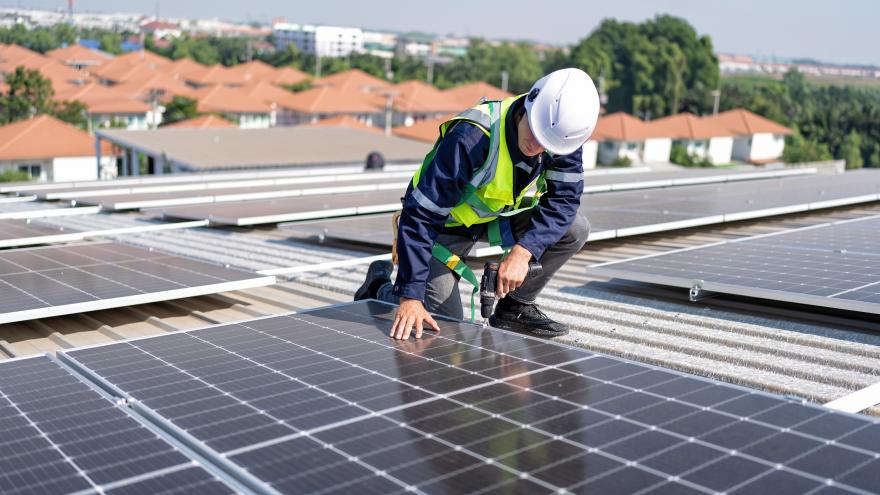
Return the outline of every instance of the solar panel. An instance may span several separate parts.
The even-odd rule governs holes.
[[[264,186],[213,188],[205,188],[198,190],[152,192],[106,195],[71,196],[77,204],[90,205],[100,205],[102,209],[116,211],[145,208],[198,204],[322,195],[383,190],[405,191],[410,174],[396,174],[375,175],[365,179],[363,174],[355,176],[341,177],[337,180],[314,181],[294,183],[288,180],[276,185]]]
[[[204,468],[199,466],[179,449],[140,423],[112,402],[69,373],[49,358],[43,356],[0,363],[0,492],[10,495],[64,493],[235,493],[232,489]]]
[[[308,219],[325,218],[394,211],[400,208],[400,197],[404,194],[402,190],[381,191],[327,195],[304,198],[287,198],[273,200],[230,202],[163,209],[163,216],[167,218],[179,218],[195,220],[207,219],[213,224],[242,226]]]
[[[416,341],[399,342],[388,339],[394,306],[368,301],[65,352],[62,356],[179,428],[181,437],[195,440],[282,493],[355,490],[360,494],[411,490],[424,493],[549,492],[600,493],[765,493],[786,488],[801,493],[827,488],[844,494],[876,491],[880,450],[880,424],[869,418],[841,413],[777,396],[497,330],[485,330],[467,323],[441,321],[441,332]]]
[[[873,216],[782,232],[772,235],[763,235],[677,251],[659,255],[598,265],[589,269],[594,274],[690,288],[698,284],[699,290],[732,294],[880,314],[880,217]]]
[[[693,186],[645,191],[631,191],[594,195],[586,195],[582,198],[580,210],[589,220],[592,228],[591,241],[714,224],[855,203],[880,200],[880,174],[876,170],[859,173],[759,180],[712,185]],[[336,239],[390,247],[392,239],[389,215],[361,216],[351,218],[326,219],[282,225],[284,229],[324,239]],[[496,254],[486,249],[484,254]]]
[[[0,322],[4,323],[201,295],[271,284],[275,282],[274,277],[266,277],[134,247],[110,243],[95,243],[78,245],[12,250],[0,252]]]
[[[4,220],[0,219],[0,247],[7,247],[16,245],[12,241],[22,238],[52,235],[60,233],[61,229],[57,227],[33,223],[25,219],[8,219]]]

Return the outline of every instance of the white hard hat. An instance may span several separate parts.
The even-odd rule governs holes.
[[[525,106],[531,131],[542,146],[554,155],[567,155],[577,150],[588,140],[597,123],[600,104],[598,93],[592,79],[582,70],[575,68],[565,68],[553,72],[540,79],[535,83],[526,97]]]

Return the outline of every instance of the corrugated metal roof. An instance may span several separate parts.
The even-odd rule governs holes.
[[[573,327],[566,341],[591,349],[752,387],[826,402],[880,381],[880,323],[851,314],[829,314],[795,306],[782,306],[763,301],[718,297],[690,304],[685,291],[593,278],[586,269],[591,264],[871,214],[880,213],[880,205],[873,204],[812,213],[642,236],[625,240],[610,240],[590,244],[558,273],[538,302],[544,310]],[[362,280],[367,266],[362,265],[296,275],[289,281],[271,287],[2,326],[0,348],[9,355],[24,355],[89,343],[136,336],[324,305],[349,299]],[[197,229],[122,236],[118,240],[208,261],[255,270],[312,264],[368,256],[378,253],[342,244],[315,244],[274,229]],[[80,228],[123,225],[145,216],[116,214],[51,220],[77,223]]]

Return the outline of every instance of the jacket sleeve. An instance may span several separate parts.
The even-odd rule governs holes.
[[[540,259],[546,249],[558,242],[571,226],[578,212],[584,185],[582,151],[578,150],[568,155],[552,157],[546,167],[547,192],[541,196],[539,203],[531,218],[529,227],[517,242],[529,251],[536,259]]]
[[[489,140],[481,130],[473,125],[463,123],[452,127],[440,143],[432,163],[423,172],[417,187],[409,186],[405,195],[399,225],[397,244],[399,267],[393,291],[396,296],[424,301],[433,243],[451,211],[459,202],[463,191],[474,171],[485,161],[489,146]]]

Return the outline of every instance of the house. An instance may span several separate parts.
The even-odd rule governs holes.
[[[276,118],[275,106],[260,99],[248,96],[247,92],[240,88],[233,88],[218,84],[202,88],[193,92],[193,97],[197,102],[199,112],[206,113],[218,113],[231,120],[238,123],[239,127],[244,129],[265,128],[274,127]]]
[[[387,102],[391,102],[391,118],[392,126],[410,126],[420,121],[435,119],[452,113],[456,113],[464,109],[459,102],[443,92],[428,84],[420,81],[412,80],[400,83],[389,88],[375,90],[374,92],[385,104],[380,106],[383,110],[379,115],[377,125],[383,127],[387,118]]]
[[[65,47],[56,49],[46,52],[47,57],[58,61],[76,70],[85,71],[104,65],[115,58],[110,54],[97,50],[91,49],[79,44],[73,44]]]
[[[732,159],[758,164],[771,162],[780,160],[784,151],[785,141],[785,136],[792,134],[792,130],[782,125],[743,109],[734,109],[712,116],[703,117],[704,120],[717,123],[735,133],[733,144]]]
[[[626,161],[633,163],[668,163],[671,149],[672,140],[670,136],[637,118],[622,112],[618,112],[600,117],[590,141],[599,143],[597,152],[598,162],[604,165],[609,165]],[[585,150],[585,155],[590,154],[590,150]]]
[[[157,127],[161,122],[162,109],[118,90],[113,87],[108,87],[94,82],[88,84],[57,89],[55,98],[59,100],[78,100],[86,106],[91,126],[95,128],[121,127],[131,130],[144,130]]]
[[[282,67],[276,69],[274,74],[269,76],[266,80],[274,84],[281,86],[290,86],[299,84],[309,80],[311,76],[306,73],[292,67]]]
[[[216,128],[231,128],[238,127],[236,124],[219,116],[212,114],[206,114],[196,117],[176,122],[168,125],[162,126],[162,129],[175,128],[201,129]]]
[[[340,115],[338,116],[332,117],[317,121],[311,125],[322,127],[341,127],[360,130],[375,134],[383,134],[383,130],[379,128],[367,124],[350,115]]]
[[[475,82],[454,87],[443,91],[443,94],[461,106],[462,110],[473,106],[480,102],[484,97],[487,100],[500,100],[514,95],[508,92],[484,82]]]
[[[348,115],[368,125],[374,125],[380,112],[384,112],[384,99],[370,92],[365,92],[358,89],[345,90],[332,86],[320,86],[295,93],[286,101],[285,108],[291,111],[290,121],[284,125],[313,124],[321,120],[342,115]]]
[[[150,77],[144,78],[137,78],[112,86],[112,89],[120,93],[139,100],[149,103],[156,102],[160,102],[164,103],[169,101],[175,96],[179,96],[192,98],[194,90],[181,79],[175,77],[164,71],[155,71]]]
[[[262,81],[258,81],[238,87],[242,93],[253,99],[261,101],[275,109],[275,116],[273,125],[284,126],[295,125],[297,120],[295,107],[296,103],[292,101],[294,93],[268,82]]]
[[[699,117],[686,112],[658,119],[647,124],[655,133],[671,137],[675,144],[683,145],[688,154],[700,159],[707,159],[712,165],[730,164],[735,133],[716,121]]]
[[[327,86],[333,87],[342,91],[349,91],[372,92],[379,89],[388,89],[394,85],[389,82],[371,75],[359,69],[351,69],[312,80],[312,86],[316,87]]]
[[[171,60],[144,49],[140,49],[117,57],[107,63],[96,68],[91,72],[102,81],[108,84],[115,84],[138,78],[148,78],[157,70],[171,64]]]
[[[96,164],[95,141],[88,133],[47,115],[41,115],[33,118],[0,127],[0,172],[11,170],[25,172],[34,180],[45,181],[67,181],[94,180],[108,175],[115,176],[115,158],[109,145],[105,145],[101,151],[100,173]]]
[[[392,132],[396,136],[412,139],[432,144],[436,142],[439,136],[439,126],[453,116],[448,114],[447,116],[431,119],[422,120],[410,126],[398,126],[394,128]]]

